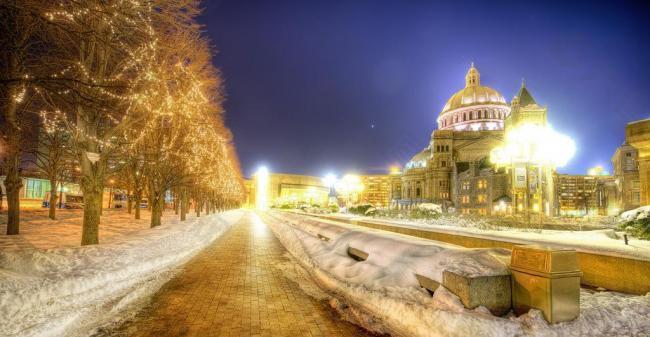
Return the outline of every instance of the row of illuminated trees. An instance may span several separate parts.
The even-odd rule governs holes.
[[[238,206],[242,200],[244,191],[230,133],[222,121],[222,83],[218,71],[212,66],[209,42],[201,34],[196,18],[200,12],[197,0],[62,0],[58,1],[8,0],[0,2],[0,63],[0,98],[3,166],[8,205],[7,234],[17,234],[19,230],[19,193],[21,186],[20,168],[28,148],[41,173],[50,180],[52,188],[50,206],[56,205],[56,186],[72,171],[84,195],[82,244],[97,244],[103,190],[111,178],[128,191],[137,206],[142,198],[147,197],[151,208],[151,226],[160,225],[165,194],[171,191],[177,198],[181,216],[184,220],[190,198],[198,210],[210,211]]]

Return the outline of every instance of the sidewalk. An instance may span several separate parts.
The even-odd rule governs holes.
[[[328,304],[310,297],[302,291],[296,283],[286,278],[278,267],[278,263],[292,263],[284,255],[286,251],[267,226],[253,214],[249,212],[227,233],[215,241],[213,245],[185,265],[184,270],[169,282],[154,296],[151,305],[138,314],[134,320],[107,334],[113,336],[287,336],[295,337],[308,336],[366,336],[365,332],[353,325],[341,320]]]

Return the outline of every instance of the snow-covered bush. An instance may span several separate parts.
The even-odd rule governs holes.
[[[352,206],[351,205],[348,209],[349,212],[354,214],[365,215],[365,212],[369,209],[373,207],[371,204],[366,203],[364,204],[360,204]]]
[[[409,215],[412,218],[435,218],[439,217],[442,213],[442,209],[440,205],[435,204],[431,203],[423,203],[417,205],[410,210]]]
[[[368,216],[373,216],[377,214],[378,212],[377,208],[371,207],[365,211],[365,215]]]
[[[336,204],[331,204],[329,207],[330,212],[337,213],[341,210],[340,209],[338,205]]]
[[[624,230],[628,233],[632,235],[641,239],[650,240],[650,206],[644,206],[622,213],[620,217],[620,228]]]

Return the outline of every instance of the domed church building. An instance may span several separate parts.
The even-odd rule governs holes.
[[[406,163],[399,181],[394,184],[392,199],[393,205],[404,206],[426,202],[432,202],[448,207],[455,207],[459,212],[467,214],[493,214],[497,212],[511,212],[512,196],[510,186],[512,177],[504,171],[495,171],[489,160],[490,153],[493,148],[502,145],[504,138],[504,126],[512,121],[511,106],[498,91],[490,87],[482,85],[478,69],[472,63],[465,77],[465,86],[449,98],[437,117],[437,129],[433,131],[429,144]],[[524,113],[526,109],[518,107],[519,97],[525,96],[526,104],[536,109],[533,113],[536,118],[546,120],[546,108],[537,105],[523,84],[515,100],[516,114]]]

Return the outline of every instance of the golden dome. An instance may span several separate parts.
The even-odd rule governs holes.
[[[489,87],[480,85],[480,74],[473,64],[472,64],[466,76],[466,86],[450,97],[440,114],[441,115],[448,111],[457,109],[463,107],[488,104],[493,105],[502,105],[507,106],[505,98],[497,91]]]

